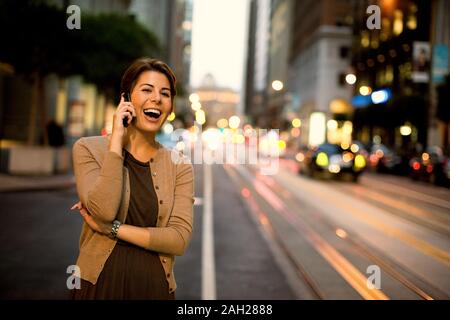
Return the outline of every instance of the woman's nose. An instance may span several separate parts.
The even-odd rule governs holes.
[[[150,98],[152,102],[159,102],[161,99],[161,97],[159,93],[158,92],[154,92],[152,93]]]

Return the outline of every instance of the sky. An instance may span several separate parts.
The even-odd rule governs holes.
[[[191,70],[191,86],[194,87],[200,86],[206,74],[211,73],[214,77],[218,86],[228,87],[240,91],[242,88],[245,63],[248,22],[248,0],[194,0],[193,5],[192,53]]]

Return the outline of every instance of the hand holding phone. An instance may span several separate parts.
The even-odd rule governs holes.
[[[126,102],[131,102],[130,96],[128,92],[127,92],[125,93],[124,94],[124,98]],[[128,117],[126,117],[122,119],[123,121],[123,125],[126,129],[127,128],[129,123],[128,122]]]

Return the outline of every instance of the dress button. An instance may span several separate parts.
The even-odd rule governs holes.
[[[160,200],[160,204],[163,204],[163,200]]]
[[[159,186],[155,186],[155,189],[158,190],[159,190]]]
[[[150,162],[153,162],[155,160],[152,158],[151,157]]]
[[[170,278],[170,273],[168,273],[167,276],[167,278]]]
[[[158,219],[161,220],[162,220],[162,216],[159,216]]]
[[[153,172],[152,175],[155,176],[156,176],[156,172]]]
[[[167,260],[165,259],[167,258],[163,258],[162,262],[163,260],[163,263],[166,263]]]

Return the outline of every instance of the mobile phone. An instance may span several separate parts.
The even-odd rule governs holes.
[[[130,102],[131,100],[130,95],[127,91],[124,95],[124,98],[126,102]],[[123,118],[123,125],[125,128],[128,127],[128,117],[124,117],[126,118]]]

